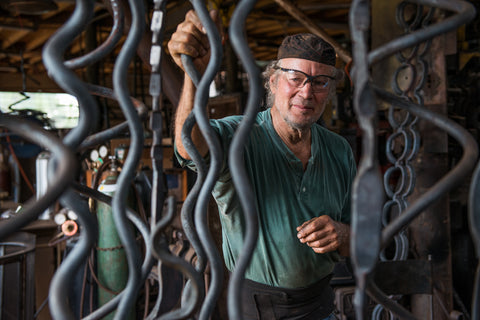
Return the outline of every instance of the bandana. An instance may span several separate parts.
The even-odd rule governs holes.
[[[313,34],[305,33],[288,36],[284,39],[278,50],[277,59],[290,58],[297,58],[304,59],[328,65],[335,66],[336,60],[336,54],[334,48],[328,43],[321,38]]]

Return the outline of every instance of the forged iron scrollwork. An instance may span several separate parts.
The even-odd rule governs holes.
[[[366,298],[366,292],[368,279],[375,267],[380,249],[381,211],[384,197],[381,177],[377,155],[377,139],[375,131],[377,119],[377,113],[376,102],[371,85],[369,81],[367,35],[370,23],[370,7],[368,1],[359,0],[352,3],[350,14],[350,25],[353,42],[353,58],[355,67],[352,73],[355,85],[353,101],[359,125],[363,132],[362,143],[362,156],[359,164],[357,176],[354,182],[352,194],[352,233],[351,240],[352,262],[355,271],[356,285],[354,300],[356,318],[360,320],[365,318]]]
[[[379,247],[383,249],[395,238],[396,249],[395,258],[403,258],[407,255],[406,238],[402,231],[421,211],[455,186],[471,172],[479,155],[476,142],[469,133],[454,122],[441,116],[422,109],[419,105],[424,104],[420,91],[428,69],[421,57],[428,48],[428,41],[437,35],[453,30],[474,18],[475,10],[471,4],[465,1],[433,1],[423,0],[409,2],[418,4],[417,18],[423,15],[422,5],[444,9],[455,13],[442,21],[428,26],[424,23],[419,30],[411,30],[412,26],[399,19],[400,23],[407,28],[410,33],[393,40],[368,53],[365,34],[368,28],[369,1],[358,0],[352,3],[350,15],[350,26],[353,40],[354,62],[354,82],[356,86],[354,98],[354,104],[360,126],[364,132],[362,156],[353,194],[352,239],[351,244],[354,270],[357,281],[355,304],[357,319],[365,318],[365,292],[396,316],[408,319],[414,319],[413,315],[403,307],[389,299],[369,278],[373,274]],[[451,171],[411,205],[406,207],[406,198],[411,192],[414,182],[414,173],[408,163],[412,158],[418,148],[418,137],[412,128],[417,121],[416,117],[432,122],[443,129],[461,143],[464,150],[463,158]],[[377,170],[372,155],[375,151],[370,147],[376,143],[372,134],[376,123],[370,118],[376,111],[375,96],[395,106],[403,109],[407,112],[399,126],[391,110],[389,118],[395,130],[387,147],[387,152],[391,151],[393,139],[399,136],[405,137],[404,150],[398,159],[389,154],[389,160],[396,164],[401,161],[401,167],[397,165],[393,170],[400,170],[402,174],[400,184],[394,191],[388,186],[391,170],[386,173],[385,180],[386,192],[391,199],[385,205],[384,210],[379,210],[380,197],[376,195],[367,195],[362,193],[364,188],[368,187],[367,181],[374,176],[372,172]],[[369,84],[369,66],[395,53],[402,64],[395,75],[407,69],[413,74],[412,79],[420,78],[420,82],[408,84],[405,91],[394,78],[394,90],[399,96],[384,91]],[[397,212],[393,221],[383,218],[384,226],[382,232],[376,222],[381,213],[387,214],[395,204]],[[420,58],[415,65],[422,67],[422,74],[418,78],[410,60],[418,54]],[[405,57],[399,52],[412,47],[410,56]],[[431,8],[424,21],[429,21],[433,9]],[[403,2],[399,7],[398,16],[402,16]],[[420,23],[421,19],[413,19],[412,25]],[[372,221],[372,225],[368,225],[365,221]],[[364,196],[371,201],[365,202]],[[413,104],[412,99],[419,104]]]
[[[147,319],[183,319],[192,318],[209,319],[222,289],[223,264],[208,229],[206,212],[212,189],[218,177],[223,153],[206,115],[209,87],[220,66],[222,58],[222,39],[203,2],[193,0],[193,5],[205,27],[212,54],[204,75],[197,74],[189,57],[182,57],[185,68],[197,87],[193,111],[188,117],[182,130],[182,142],[198,169],[197,180],[183,204],[181,211],[182,226],[196,254],[196,262],[188,261],[171,253],[165,231],[176,211],[175,199],[170,197],[165,201],[162,143],[162,109],[161,64],[166,0],[153,1],[150,95],[152,99],[151,111],[141,101],[131,98],[125,82],[128,67],[143,34],[145,15],[142,1],[128,0],[132,24],[114,68],[113,90],[84,83],[70,70],[88,65],[104,57],[118,44],[124,23],[124,15],[116,0],[111,0],[114,23],[110,36],[98,49],[82,57],[63,62],[63,55],[68,45],[89,24],[93,11],[93,0],[78,0],[74,14],[44,47],[44,61],[50,75],[65,91],[77,97],[80,105],[80,123],[61,141],[43,129],[5,114],[0,114],[0,126],[26,138],[51,151],[53,155],[49,190],[41,198],[28,202],[17,217],[0,226],[0,238],[4,238],[32,221],[51,204],[60,199],[63,205],[74,210],[79,216],[81,234],[74,248],[55,273],[50,289],[50,308],[55,319],[74,319],[72,308],[66,298],[69,292],[68,280],[87,259],[99,233],[85,197],[112,205],[115,223],[127,255],[129,271],[127,287],[108,303],[83,318],[88,320],[99,319],[116,310],[116,320],[130,313],[139,294],[139,290],[156,262],[180,271],[187,281],[183,289],[181,307],[160,313],[161,295]],[[471,173],[478,159],[477,143],[468,132],[453,121],[424,109],[421,91],[428,68],[422,57],[428,48],[429,40],[438,35],[455,29],[474,18],[475,11],[470,3],[460,0],[416,0],[418,14],[409,23],[401,18],[405,3],[400,4],[398,11],[399,22],[409,33],[369,52],[367,47],[370,22],[370,3],[366,0],[353,0],[349,17],[353,44],[353,60],[354,103],[358,122],[363,133],[363,153],[353,191],[352,235],[351,239],[352,259],[357,283],[355,302],[357,319],[364,319],[367,294],[396,316],[413,320],[413,315],[381,291],[371,279],[382,250],[394,240],[396,245],[394,259],[406,259],[408,244],[403,230],[424,209],[455,186]],[[228,156],[233,181],[238,192],[247,224],[247,234],[243,251],[229,283],[228,298],[229,319],[240,319],[241,296],[240,289],[258,233],[257,218],[252,193],[243,166],[243,149],[263,94],[258,71],[245,39],[244,24],[256,1],[244,0],[237,4],[230,26],[229,36],[236,53],[248,73],[249,93],[244,119],[235,134]],[[411,204],[406,201],[414,186],[415,174],[410,164],[418,150],[419,138],[415,129],[416,119],[424,119],[443,129],[461,144],[464,151],[463,156],[454,168],[421,197]],[[118,182],[119,189],[112,198],[74,181],[77,161],[76,154],[125,133],[131,136],[130,149]],[[143,149],[144,135],[142,122],[149,112],[152,137],[151,155],[153,171],[150,225],[126,206],[127,190],[132,183]],[[392,105],[388,119],[395,131],[387,143],[388,157],[393,165],[382,179],[377,158],[377,98]],[[371,65],[393,54],[397,55],[401,65],[394,76],[394,94],[376,87],[368,78]],[[123,124],[96,133],[94,125],[99,115],[93,94],[118,101],[126,120]],[[476,168],[472,181],[469,203],[470,228],[476,247],[476,254],[480,258],[480,167]],[[209,147],[210,162],[208,167],[190,140],[193,125],[198,125]],[[472,316],[478,319],[480,300],[480,271],[477,271]],[[428,24],[435,7],[455,13],[440,22]],[[411,72],[419,82],[404,84],[396,81],[400,72]],[[132,224],[141,235],[144,243],[143,256],[136,243]],[[395,170],[400,172],[400,182],[394,189],[389,186],[391,176]],[[209,263],[212,277],[207,294],[203,277]],[[392,108],[405,110],[400,121]],[[395,143],[404,147],[400,153],[393,153]],[[432,7],[425,17],[422,5]],[[385,204],[383,186],[389,199]],[[409,56],[401,52],[411,47]]]
[[[382,227],[386,226],[408,207],[407,197],[412,194],[415,187],[415,172],[412,163],[418,153],[420,142],[420,136],[416,126],[418,118],[403,110],[399,110],[391,106],[388,110],[388,121],[394,132],[387,138],[386,149],[386,155],[392,166],[387,169],[384,175],[384,186],[388,199],[384,206],[382,214]],[[400,64],[393,74],[392,83],[392,90],[401,98],[415,101],[423,106],[423,98],[422,91],[428,71],[428,65],[424,57],[430,47],[430,40],[425,41],[409,49],[408,54],[397,52],[395,56]],[[434,11],[432,7],[425,16],[423,5],[417,5],[413,19],[405,20],[405,11],[407,7],[413,5],[406,2],[402,2],[397,6],[396,17],[397,24],[401,26],[406,34],[413,32],[429,24]],[[380,259],[384,261],[391,260],[395,261],[407,259],[409,247],[408,237],[405,230],[401,230],[394,238],[393,246],[394,250],[393,257],[387,257],[384,249],[380,254]],[[374,309],[372,318],[381,319],[384,309],[383,305],[379,304]],[[397,175],[398,181],[392,185],[391,177]],[[397,301],[401,296],[390,297]],[[393,314],[389,311],[389,318],[393,319]]]

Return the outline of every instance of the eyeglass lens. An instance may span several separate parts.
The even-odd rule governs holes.
[[[333,79],[333,77],[326,75],[321,75],[311,76],[301,71],[293,69],[289,69],[280,67],[275,67],[286,73],[286,78],[290,85],[298,88],[302,88],[307,82],[311,82],[311,87],[313,92],[320,92],[325,91],[328,87],[330,79]]]
[[[329,78],[323,75],[312,76],[308,76],[300,72],[296,71],[287,71],[286,73],[288,82],[293,86],[298,88],[302,88],[307,82],[311,82],[312,89],[314,92],[323,91],[328,87],[329,82]]]

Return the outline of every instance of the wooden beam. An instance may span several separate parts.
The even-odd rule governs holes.
[[[31,30],[26,29],[22,30],[17,30],[15,31],[9,30],[5,32],[10,34],[9,35],[4,37],[5,40],[1,42],[1,49],[6,49],[10,47],[19,41],[31,32]]]
[[[57,7],[58,7],[57,10],[45,13],[46,14],[41,15],[41,19],[44,20],[51,19],[49,18],[53,17],[66,10],[70,11],[74,11],[73,10],[75,6],[75,2],[71,1],[56,1]]]
[[[327,10],[328,10],[349,9],[351,5],[350,1],[343,2],[337,1],[333,3],[308,3],[300,4],[298,5],[299,9],[304,10],[322,10],[320,11]]]
[[[289,0],[274,0],[278,4],[300,22],[311,32],[317,35],[322,38],[329,43],[335,48],[336,52],[342,61],[343,60],[347,65],[351,62],[352,58],[350,53],[348,52],[336,41],[326,32],[316,24],[306,15],[292,4]]]
[[[30,92],[35,92],[39,91],[46,92],[62,92],[62,89],[44,73],[45,74],[28,75],[26,79],[26,90]],[[23,90],[23,80],[21,72],[10,73],[2,72],[0,74],[0,91],[14,92]]]

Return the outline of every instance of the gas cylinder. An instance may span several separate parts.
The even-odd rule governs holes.
[[[98,298],[99,306],[102,306],[115,297],[126,285],[128,278],[128,265],[125,252],[118,234],[113,217],[111,206],[101,202],[97,202],[96,208],[99,231],[98,243],[96,252],[97,264],[97,277],[99,281],[98,290]],[[102,173],[97,173],[102,175],[98,188],[99,191],[113,197],[117,187],[117,181],[119,174],[119,170],[118,163],[115,157],[111,157],[111,163],[110,168]],[[125,319],[134,319],[135,310]],[[114,319],[113,311],[109,316],[103,319]]]
[[[37,199],[43,196],[47,191],[49,187],[48,178],[48,171],[49,163],[51,155],[49,151],[42,151],[37,156],[35,165],[36,167],[36,195]],[[52,205],[43,212],[43,213],[39,215],[38,219],[43,220],[49,220],[51,215],[55,211],[55,207],[56,206]]]

